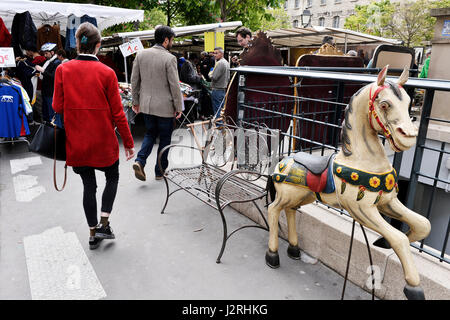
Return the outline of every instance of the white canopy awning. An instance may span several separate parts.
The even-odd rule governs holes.
[[[271,38],[275,46],[288,47],[307,47],[320,45],[324,36],[329,35],[333,37],[337,45],[368,44],[386,44],[399,45],[401,41],[393,39],[385,38],[362,33],[346,29],[326,27],[314,26],[313,27],[303,28],[295,28],[271,30],[266,32],[267,36]]]
[[[175,33],[176,37],[186,36],[193,35],[200,35],[206,32],[223,32],[228,30],[232,30],[243,25],[241,21],[233,21],[231,22],[225,22],[209,24],[196,25],[192,26],[174,27],[172,28]],[[143,31],[129,32],[114,34],[116,35],[102,38],[103,44],[107,46],[116,44],[121,43],[126,40],[131,40],[138,37],[142,40],[150,40],[154,39],[154,34],[155,30],[147,30]]]
[[[3,20],[7,28],[11,30],[13,18],[16,13],[30,12],[33,21],[38,29],[41,24],[59,22],[60,26],[61,32],[65,34],[68,17],[72,14],[79,18],[85,15],[96,18],[98,28],[102,30],[113,25],[127,22],[138,21],[143,21],[144,17],[144,10],[137,10],[95,5],[91,4],[69,3],[42,1],[18,0],[0,0],[0,16]]]

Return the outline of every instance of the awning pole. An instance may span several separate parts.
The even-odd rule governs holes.
[[[345,39],[344,54],[348,53],[347,52],[347,33],[345,33]]]

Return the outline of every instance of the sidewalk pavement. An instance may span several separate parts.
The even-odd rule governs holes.
[[[280,239],[280,268],[275,270],[266,266],[264,258],[267,248],[268,232],[258,229],[245,229],[233,235],[228,242],[220,264],[215,263],[222,242],[222,225],[219,213],[183,191],[178,192],[170,198],[165,214],[159,214],[166,194],[164,182],[154,180],[153,168],[156,158],[156,145],[146,167],[147,181],[142,183],[133,176],[132,161],[125,161],[122,145],[120,152],[120,177],[118,191],[110,221],[117,240],[104,240],[97,250],[88,250],[88,229],[82,206],[82,181],[69,166],[67,186],[63,192],[57,192],[53,186],[53,161],[29,152],[24,142],[13,145],[0,145],[0,299],[134,299],[195,300],[199,299],[294,300],[340,300],[343,283],[343,277],[318,262],[292,260],[286,256],[287,242]],[[351,283],[347,283],[345,300],[370,300],[370,294]],[[228,208],[226,212],[229,230],[248,223],[248,218]],[[105,179],[101,172],[97,172],[97,196],[99,209]],[[63,178],[63,164],[58,162],[57,177],[60,185]],[[143,137],[134,133],[137,152]]]

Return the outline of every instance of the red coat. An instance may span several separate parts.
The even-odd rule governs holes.
[[[118,88],[118,82],[114,71],[91,56],[80,56],[76,59],[68,62],[57,67],[55,75],[55,88],[53,98],[53,108],[55,112],[64,114],[64,124],[66,132],[66,143],[67,165],[76,167],[80,166],[103,167],[110,166],[119,159],[119,148],[118,141],[113,126],[117,126],[125,148],[134,148],[133,139],[124,113]]]

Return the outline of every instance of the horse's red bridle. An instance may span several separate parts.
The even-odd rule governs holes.
[[[388,139],[391,138],[391,133],[389,129],[384,126],[384,125],[379,118],[379,117],[374,107],[374,102],[378,95],[383,89],[387,88],[387,85],[381,85],[383,86],[378,86],[373,95],[372,97],[372,87],[370,88],[369,95],[369,122],[372,129],[376,131],[372,123],[372,116],[373,116],[383,131],[384,136]]]

